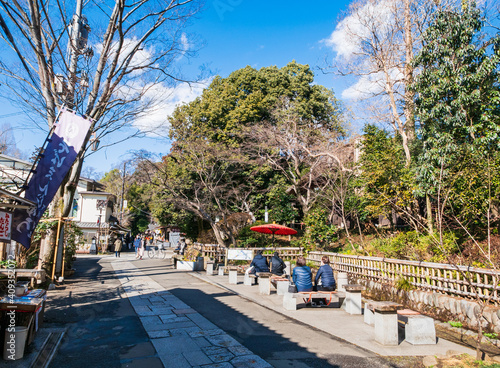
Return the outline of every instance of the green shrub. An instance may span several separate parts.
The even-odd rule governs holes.
[[[449,324],[453,327],[459,328],[463,327],[463,324],[461,322],[455,321],[448,321]]]
[[[263,247],[270,246],[272,241],[271,236],[267,234],[260,233],[250,230],[251,227],[263,224],[265,223],[260,221],[248,226],[242,228],[239,233],[237,239],[238,246],[244,248]]]
[[[304,218],[304,223],[306,227],[304,234],[298,243],[307,250],[311,250],[324,249],[325,247],[338,240],[336,227],[328,224],[328,215],[326,211],[322,209],[311,210]]]
[[[432,262],[446,262],[450,256],[457,252],[457,237],[452,233],[445,233],[443,237],[443,245],[440,244],[439,239],[436,235],[423,234],[412,231],[399,233],[392,237],[382,238],[377,238],[371,241],[364,249],[371,255],[378,256],[383,256],[388,258],[405,259],[421,261],[424,260]]]
[[[397,280],[396,281],[395,286],[398,290],[402,290],[409,291],[416,288],[406,279],[407,278],[402,277]]]

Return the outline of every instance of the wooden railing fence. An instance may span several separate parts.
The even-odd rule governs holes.
[[[286,261],[295,260],[299,255],[303,255],[303,248],[293,247],[288,247],[276,248],[269,247],[265,248],[236,248],[239,250],[263,250],[263,254],[267,259],[273,256],[274,251],[278,251],[282,259]],[[208,257],[217,261],[221,261],[225,257],[227,248],[216,244],[207,244],[195,243],[191,246],[196,249],[201,253],[203,257]]]
[[[500,304],[500,272],[490,269],[484,269],[465,266],[437,263],[412,261],[374,257],[356,256],[325,252],[309,252],[307,260],[319,266],[323,255],[327,255],[335,271],[346,272],[351,275],[358,278],[396,285],[410,284],[412,288],[468,298],[479,298],[496,304]]]

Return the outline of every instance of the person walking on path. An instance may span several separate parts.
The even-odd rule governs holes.
[[[134,240],[135,255],[137,259],[138,257],[138,250],[140,246],[141,242],[141,238],[139,234],[138,234]]]
[[[139,259],[143,260],[144,250],[147,244],[147,239],[144,235],[144,237],[140,239],[140,247],[139,245],[137,256],[138,254]]]
[[[123,246],[122,240],[118,237],[115,242],[114,245],[115,257],[120,257],[120,255],[122,248],[122,244]]]

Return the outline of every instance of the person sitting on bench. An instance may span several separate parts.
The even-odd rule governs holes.
[[[293,270],[292,274],[292,278],[298,292],[309,292],[313,290],[312,279],[312,273],[310,268],[306,264],[306,260],[302,255],[297,258],[296,266]]]
[[[254,266],[254,271],[253,269],[252,273],[266,272],[270,272],[269,267],[269,265],[266,258],[262,255],[263,251],[259,250],[252,261],[250,265],[250,267]]]
[[[316,275],[315,280],[315,284],[314,291],[335,291],[336,287],[336,282],[334,278],[333,271],[329,263],[329,256],[322,256],[322,264],[319,269]],[[319,281],[321,281],[321,285],[318,285]]]
[[[283,260],[279,257],[279,253],[276,251],[271,259],[271,273],[275,275],[280,276],[284,275],[286,266]]]

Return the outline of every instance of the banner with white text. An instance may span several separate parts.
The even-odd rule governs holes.
[[[90,126],[90,121],[70,112],[63,110],[60,115],[53,133],[28,185],[25,194],[25,198],[36,203],[36,207],[27,210],[23,209],[18,209],[14,211],[12,231],[12,239],[20,243],[27,248],[30,248],[31,236],[39,221],[51,202],[76,158],[78,153],[81,148],[87,133]]]

